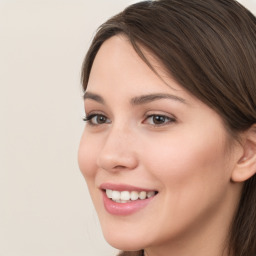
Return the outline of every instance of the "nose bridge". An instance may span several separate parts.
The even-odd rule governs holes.
[[[135,168],[137,164],[137,160],[134,145],[134,135],[131,128],[124,124],[112,124],[114,125],[108,129],[103,145],[98,156],[98,166],[103,169],[111,171],[115,171],[119,169],[127,169],[127,170]]]

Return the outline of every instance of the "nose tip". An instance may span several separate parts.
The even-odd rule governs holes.
[[[100,152],[97,159],[97,163],[98,167],[108,171],[112,171],[115,172],[121,170],[130,170],[135,169],[138,164],[138,161],[134,147],[133,139],[126,133],[122,132],[121,135],[114,132],[110,133],[106,139]]]
[[[105,152],[98,157],[97,165],[101,168],[108,171],[112,171],[127,170],[131,170],[136,168],[137,164],[136,158],[134,155],[130,154],[122,154],[121,152],[117,152],[107,153]]]

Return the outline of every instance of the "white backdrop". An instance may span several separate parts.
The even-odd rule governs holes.
[[[109,17],[120,11],[126,6],[137,1],[123,0],[0,0],[0,256],[108,256],[115,255],[116,250],[106,244],[101,234],[97,218],[88,194],[86,186],[77,164],[77,150],[83,127],[82,119],[83,115],[82,93],[80,86],[80,72],[82,61],[96,28]],[[256,13],[256,0],[240,0],[255,13]]]

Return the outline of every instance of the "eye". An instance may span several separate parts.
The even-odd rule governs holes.
[[[164,115],[152,114],[154,115],[151,115],[147,116],[147,117],[144,122],[145,122],[151,125],[159,126],[175,122],[176,121],[175,118],[166,116]]]
[[[89,125],[99,125],[107,123],[110,123],[110,121],[105,115],[99,114],[93,114],[89,115],[83,119],[86,123],[87,121]]]

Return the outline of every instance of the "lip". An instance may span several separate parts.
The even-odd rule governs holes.
[[[133,186],[124,184],[115,184],[105,183],[100,186],[100,188],[102,191],[103,199],[103,203],[105,208],[107,212],[113,215],[115,215],[124,216],[133,214],[140,210],[144,208],[154,199],[156,195],[146,199],[142,200],[137,200],[125,203],[119,203],[115,202],[108,198],[105,192],[106,189],[116,190],[117,191],[139,191],[137,192],[144,191],[148,192],[151,191],[156,191],[154,190],[146,189]]]

